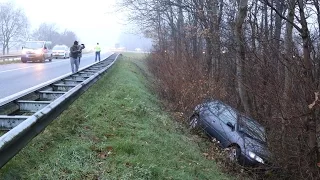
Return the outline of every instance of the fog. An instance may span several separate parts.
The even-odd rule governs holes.
[[[128,50],[133,50],[136,48],[150,49],[151,45],[151,41],[142,37],[142,35],[132,34],[127,29],[132,29],[131,25],[126,22],[126,18],[123,12],[117,11],[116,0],[108,0],[104,1],[100,0],[80,1],[74,0],[56,0],[52,1],[34,0],[0,0],[0,3],[9,2],[13,3],[14,7],[22,10],[25,14],[27,18],[28,27],[30,34],[36,30],[42,23],[53,24],[58,31],[62,32],[66,30],[74,32],[80,42],[92,46],[98,42],[100,43],[102,47],[113,47],[118,43],[121,47],[125,47]],[[14,49],[18,49],[16,45]]]
[[[141,35],[136,34],[129,32],[124,31],[124,32],[120,34],[118,42],[120,47],[124,47],[127,49],[125,50],[133,51],[139,48],[140,49],[144,51],[150,51],[150,50],[152,46],[152,42],[151,40],[146,38]]]

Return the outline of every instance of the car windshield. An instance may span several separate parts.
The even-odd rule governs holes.
[[[252,138],[263,142],[266,142],[266,137],[265,130],[262,126],[252,119],[249,118],[244,116],[240,116],[240,120],[239,125],[240,131],[244,132],[246,134]]]
[[[42,42],[26,42],[25,46],[24,47],[24,48],[29,49],[38,49],[43,48],[44,43]]]
[[[57,46],[52,49],[54,50],[65,50],[65,47],[61,46]]]

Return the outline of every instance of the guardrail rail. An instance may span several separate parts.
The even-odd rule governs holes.
[[[23,148],[36,136],[46,128],[52,120],[53,120],[58,116],[75,100],[104,74],[116,61],[120,54],[112,54],[111,56],[101,61],[81,69],[80,71],[74,74],[70,73],[39,85],[20,92],[0,100],[0,130],[5,133],[0,138],[0,168],[2,167]]]
[[[23,55],[0,55],[0,59],[1,61],[5,61],[8,60],[9,61],[21,59],[21,56]]]

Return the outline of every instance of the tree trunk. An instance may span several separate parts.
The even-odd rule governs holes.
[[[177,3],[179,8],[178,12],[177,27],[176,42],[177,40],[176,46],[177,44],[177,56],[178,60],[182,60],[182,47],[183,31],[183,26],[184,20],[183,13],[181,5],[182,5],[182,0],[177,0]]]
[[[286,27],[284,43],[285,47],[285,52],[284,69],[285,70],[284,77],[284,89],[283,94],[284,100],[283,104],[284,106],[284,111],[287,112],[290,106],[289,104],[290,102],[291,82],[291,78],[290,74],[291,70],[290,71],[291,64],[288,60],[292,60],[293,56],[292,49],[293,51],[293,37],[292,39],[293,33],[293,25],[287,21],[286,23]],[[292,22],[293,22],[294,18],[295,2],[295,0],[290,0],[288,3],[288,10],[287,19]],[[285,132],[286,134],[285,121],[283,117],[281,124],[282,131],[281,138],[281,144],[282,148],[285,148]]]
[[[285,74],[284,85],[284,94],[285,104],[289,101],[290,97],[289,96],[291,88],[290,66],[289,60],[292,59],[293,55],[292,51],[293,49],[293,41],[292,37],[293,31],[293,25],[289,22],[287,20],[286,25],[286,30],[284,44],[285,42],[285,55],[286,57],[284,63]],[[292,22],[293,22],[294,18],[295,0],[290,0],[288,3],[288,10],[287,19]]]
[[[207,37],[205,38],[206,42],[206,51],[205,56],[206,58],[208,78],[210,78],[213,70],[213,65],[212,67],[213,61],[213,47],[212,42],[210,37]]]
[[[273,46],[274,52],[274,59],[276,60],[277,66],[277,73],[279,78],[281,76],[281,72],[282,70],[280,60],[279,62],[280,56],[279,50],[280,48],[280,41],[281,35],[282,23],[282,19],[279,15],[275,14],[275,23],[274,40],[274,48]],[[283,14],[285,7],[284,9],[284,4],[283,0],[277,0],[276,3],[276,7],[279,12],[279,13]]]
[[[219,64],[221,52],[220,51],[220,28],[218,10],[219,9],[218,7],[219,3],[218,0],[209,0],[213,2],[212,7],[212,26],[213,26],[212,30],[213,36],[212,35],[213,51],[214,51],[213,58],[214,58],[213,65],[215,67],[215,71],[219,71]],[[213,74],[212,75],[213,77]]]
[[[318,29],[319,27],[318,32],[320,37],[320,13],[319,0],[314,0],[314,5],[316,9],[317,13]]]
[[[192,53],[194,58],[196,59],[199,58],[199,54],[198,39],[197,30],[198,22],[198,18],[195,16],[193,20],[193,27],[191,31],[192,33],[192,49],[193,53]]]
[[[235,28],[235,39],[237,55],[236,58],[237,70],[236,74],[237,78],[238,90],[239,96],[245,111],[247,114],[251,114],[250,112],[250,108],[248,94],[246,89],[244,85],[245,81],[245,77],[244,66],[246,58],[245,49],[245,42],[243,30],[243,26],[245,19],[247,15],[247,10],[248,0],[238,0],[239,5],[236,19]]]
[[[307,24],[305,13],[304,11],[305,5],[303,0],[298,0],[299,11],[301,22],[301,34],[303,45],[303,62],[304,68],[305,90],[305,97],[307,104],[311,104],[313,101],[315,89],[314,88],[314,80],[312,72],[312,63],[310,54],[311,50],[310,45],[311,43],[309,42],[310,38],[308,27],[308,22]],[[312,110],[306,120],[306,127],[308,141],[307,142],[309,150],[308,148],[309,163],[310,169],[315,170],[316,165],[319,160],[319,155],[317,147],[317,136],[316,132],[317,122],[315,118],[315,112]]]

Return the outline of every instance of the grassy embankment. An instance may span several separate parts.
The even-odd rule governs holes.
[[[206,159],[202,154],[199,147],[179,124],[172,120],[169,115],[161,110],[157,96],[150,91],[148,82],[146,77],[147,73],[140,71],[146,69],[143,62],[143,55],[131,54],[125,54],[108,73],[77,100],[57,119],[43,132],[38,136],[0,171],[0,179],[184,179],[229,179],[226,175],[219,172],[214,162]]]

